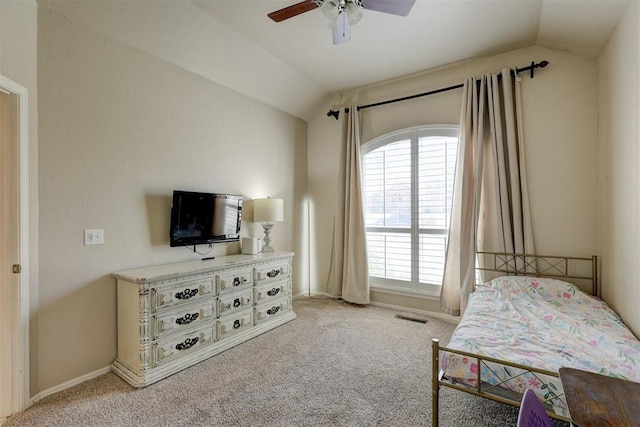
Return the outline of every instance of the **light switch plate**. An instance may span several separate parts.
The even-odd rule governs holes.
[[[95,245],[104,244],[104,229],[84,229],[84,245]]]

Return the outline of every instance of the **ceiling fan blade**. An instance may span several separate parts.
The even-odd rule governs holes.
[[[276,22],[280,22],[287,19],[291,18],[314,9],[318,7],[314,1],[310,0],[307,0],[270,13],[267,16]]]
[[[362,0],[363,8],[376,11],[402,16],[407,16],[411,10],[416,0]]]
[[[333,44],[335,45],[343,43],[350,41],[351,37],[350,32],[350,26],[349,19],[347,13],[341,12],[337,18],[336,27],[332,29],[333,40]]]

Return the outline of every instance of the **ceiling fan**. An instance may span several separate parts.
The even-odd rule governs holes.
[[[325,16],[329,19],[333,35],[333,43],[338,44],[346,42],[350,40],[350,27],[359,22],[362,17],[362,9],[366,9],[401,16],[407,16],[414,4],[416,0],[306,0],[270,13],[267,16],[277,23],[287,19],[291,18],[319,7]]]

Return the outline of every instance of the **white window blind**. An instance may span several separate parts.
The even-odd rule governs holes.
[[[363,146],[363,173],[365,204],[365,218],[370,275],[374,286],[394,288],[412,292],[435,293],[441,284],[443,271],[450,212],[457,145],[457,126],[430,126],[399,131],[371,141]]]

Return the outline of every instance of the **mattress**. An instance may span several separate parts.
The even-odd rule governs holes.
[[[633,381],[640,382],[640,343],[604,301],[583,292],[574,285],[560,280],[520,276],[503,276],[479,286],[470,297],[468,307],[447,348],[483,355],[557,373],[560,367],[569,367]],[[480,382],[523,394],[527,388],[533,389],[541,400],[559,414],[567,415],[561,384],[557,377],[535,374],[491,362],[478,364],[476,359],[445,351],[441,356],[441,374],[451,382],[478,387],[478,368],[481,372]]]

